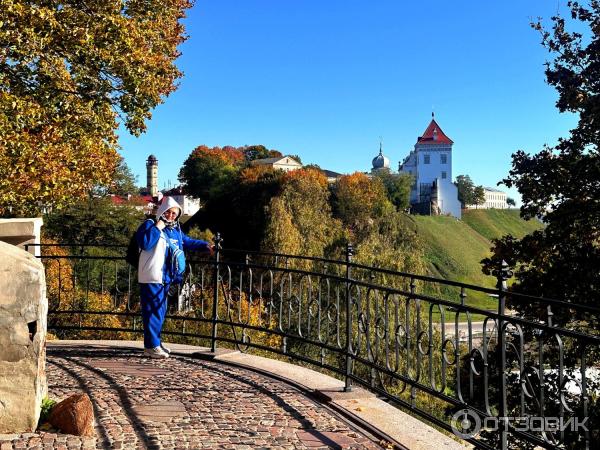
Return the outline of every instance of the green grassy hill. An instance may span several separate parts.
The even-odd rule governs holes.
[[[477,232],[489,240],[502,237],[507,234],[520,238],[538,229],[542,228],[542,224],[536,220],[526,221],[520,218],[518,209],[499,210],[493,209],[488,210],[469,210],[464,213],[462,220],[469,226]]]
[[[430,275],[435,277],[488,287],[494,287],[496,282],[493,277],[484,275],[481,271],[480,261],[490,254],[491,240],[509,233],[517,237],[521,237],[537,229],[542,228],[542,224],[536,221],[526,222],[519,217],[518,210],[470,210],[463,214],[463,220],[445,216],[412,216],[417,226],[419,236],[422,241],[424,248],[425,257]],[[496,302],[483,295],[472,297],[473,304],[490,309]]]

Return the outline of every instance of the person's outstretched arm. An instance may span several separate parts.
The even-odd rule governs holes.
[[[184,251],[198,251],[212,254],[212,245],[205,241],[191,238],[186,235],[182,232],[183,246]]]

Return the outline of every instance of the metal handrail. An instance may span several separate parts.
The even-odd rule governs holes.
[[[600,313],[600,309],[557,300],[511,293],[505,286],[511,272],[505,264],[497,270],[498,288],[494,289],[363,265],[352,261],[352,247],[348,247],[345,261],[284,254],[222,249],[218,233],[215,240],[216,253],[212,259],[189,258],[191,273],[174,296],[177,306],[168,316],[164,334],[180,339],[205,341],[214,353],[220,343],[282,355],[295,361],[323,368],[344,380],[346,391],[357,383],[443,428],[453,431],[452,413],[467,410],[483,421],[518,413],[522,417],[557,415],[566,420],[577,414],[590,418],[589,405],[593,386],[589,356],[600,349],[600,337],[585,330],[552,323],[553,306],[594,314]],[[141,332],[134,270],[124,262],[125,246],[99,246],[80,244],[39,244],[42,250],[54,247],[75,247],[78,255],[41,255],[47,262],[47,274],[60,278],[50,291],[49,329],[63,336],[91,331],[116,335]],[[491,437],[465,436],[468,441],[481,448],[508,448],[511,439],[520,439],[551,449],[565,441],[565,433],[526,431],[505,421]],[[547,317],[539,322],[507,313],[506,305],[517,296],[546,306]],[[470,291],[493,295],[497,307],[492,311],[469,303]],[[123,248],[122,256],[85,255],[84,248]],[[443,285],[460,291],[438,296],[431,285]],[[590,432],[575,435],[583,448],[591,446]],[[571,382],[578,383],[579,393],[569,392]],[[484,318],[474,322],[474,313]],[[427,402],[438,406],[427,409]],[[562,405],[557,410],[552,402]],[[554,384],[547,380],[557,378]]]

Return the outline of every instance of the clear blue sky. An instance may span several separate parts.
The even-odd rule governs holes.
[[[182,55],[177,64],[184,72],[179,89],[155,110],[146,134],[136,138],[121,131],[122,154],[141,185],[146,185],[145,160],[152,153],[159,159],[159,187],[177,184],[178,169],[197,145],[217,146],[262,144],[285,154],[298,154],[303,162],[344,173],[370,170],[382,135],[384,152],[395,171],[430,121],[432,109],[441,128],[453,141],[453,176],[469,174],[475,183],[493,187],[510,170],[510,155],[519,148],[534,154],[546,143],[553,144],[575,124],[575,117],[558,113],[554,105],[558,94],[544,82],[544,64],[551,56],[540,46],[540,34],[531,29],[528,22],[540,16],[548,23],[557,10],[566,13],[566,1],[546,0],[436,0],[413,2],[394,0],[198,0],[185,21],[189,38],[181,47]],[[516,190],[508,193],[518,199]]]

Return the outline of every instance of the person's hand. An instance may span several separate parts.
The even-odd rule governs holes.
[[[165,222],[163,222],[160,218],[156,223],[156,227],[160,230],[162,231],[166,226]]]

